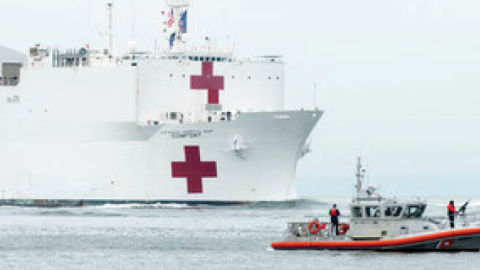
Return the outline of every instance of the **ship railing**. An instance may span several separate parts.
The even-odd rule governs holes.
[[[472,213],[468,214],[464,213],[466,214],[460,214],[455,216],[454,223],[455,221],[455,227],[469,227],[473,225],[474,224],[480,224],[480,213]],[[425,217],[424,219],[440,227],[445,229],[450,228],[450,222],[447,216],[434,216],[430,217]]]
[[[239,64],[255,62],[264,62],[279,63],[283,63],[283,58],[280,56],[261,56],[242,58],[234,58],[231,54],[219,53],[211,53],[189,52],[183,53],[174,53],[176,54],[168,53],[160,54],[152,56],[150,55],[145,55],[141,58],[152,58],[166,60],[184,60],[197,61],[204,62],[202,61],[221,62],[226,62]]]
[[[163,113],[158,117],[152,117],[147,119],[143,124],[148,126],[152,125],[173,124],[193,124],[204,123],[213,122],[211,123],[220,122],[224,122],[235,121],[238,117],[240,115],[240,111],[235,112],[227,111],[220,111],[222,112],[207,113],[193,114],[195,113],[172,112],[167,112]]]

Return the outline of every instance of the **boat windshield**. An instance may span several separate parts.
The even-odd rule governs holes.
[[[373,218],[379,218],[380,216],[380,207],[378,206],[366,206],[365,209],[366,217]]]
[[[408,218],[420,218],[425,210],[426,206],[424,205],[409,205],[406,209],[404,216]]]
[[[384,208],[384,213],[385,217],[399,217],[402,211],[402,206],[388,206]]]
[[[357,206],[356,207],[352,207],[352,213],[353,217],[360,218],[362,217],[362,208]]]

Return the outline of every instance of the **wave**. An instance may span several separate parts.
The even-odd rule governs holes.
[[[73,216],[77,217],[79,216],[83,216],[104,217],[122,217],[126,216],[126,215],[118,213],[104,212],[81,211],[80,212],[67,210],[49,210],[45,211],[42,211],[38,213],[38,215],[45,216],[66,216],[64,217]]]
[[[285,209],[300,208],[304,209],[313,208],[323,207],[330,204],[317,199],[311,199],[303,198],[299,199],[284,201],[273,201],[255,202],[247,205],[248,208],[257,209],[255,208],[268,209]]]
[[[147,203],[133,203],[131,204],[105,204],[101,205],[89,206],[83,207],[85,208],[100,209],[191,209],[195,209],[200,207],[197,206],[179,203],[153,203],[155,204]]]

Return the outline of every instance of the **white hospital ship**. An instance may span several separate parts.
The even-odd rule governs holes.
[[[109,18],[109,49],[95,50],[87,46],[65,50],[37,45],[31,48],[27,57],[0,46],[0,204],[49,206],[115,203],[235,203],[288,200],[296,198],[295,177],[297,162],[308,150],[307,139],[323,112],[318,110],[289,111],[284,109],[284,62],[280,56],[267,56],[248,59],[235,59],[231,46],[214,46],[208,40],[203,47],[188,46],[186,41],[188,1],[168,1],[165,13],[165,34],[168,46],[151,53],[136,51],[133,45],[129,53],[117,54],[113,52],[112,4],[108,4]]]

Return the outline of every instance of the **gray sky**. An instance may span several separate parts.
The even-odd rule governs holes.
[[[431,195],[480,196],[480,34],[480,0],[341,0],[292,1],[256,0],[193,0],[189,18],[189,30],[192,43],[200,43],[205,35],[213,36],[218,42],[235,41],[237,57],[267,54],[282,54],[286,61],[286,99],[288,108],[313,107],[313,83],[317,84],[316,104],[327,112],[313,133],[313,152],[300,162],[297,175],[299,195],[349,195],[352,190],[354,164],[357,153],[362,153],[368,161],[370,183],[379,185],[383,191],[391,195]],[[106,36],[98,33],[106,31],[105,1],[95,0],[2,0],[0,7],[0,43],[24,51],[36,43],[77,47],[89,42],[93,46],[106,47]],[[164,5],[163,1],[141,0],[133,1],[117,0],[115,21],[117,50],[125,50],[129,40],[136,39],[140,47],[151,50],[155,39],[162,40],[160,12]]]

